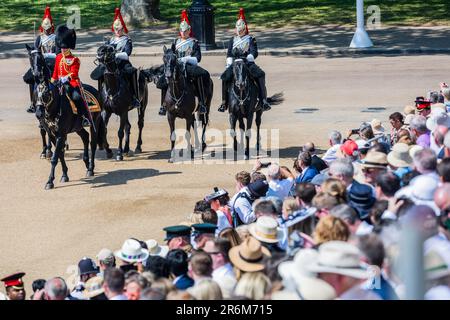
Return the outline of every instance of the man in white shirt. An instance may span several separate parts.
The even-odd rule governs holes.
[[[254,222],[256,218],[252,205],[255,200],[265,196],[269,188],[268,182],[264,180],[259,180],[250,184],[246,187],[241,190],[230,202],[230,206],[234,221],[233,222],[235,227],[244,224],[248,224]]]
[[[334,160],[338,159],[337,158],[336,153],[340,147],[342,142],[342,136],[340,132],[333,130],[329,135],[329,143],[331,147],[328,149],[322,158],[329,166]]]
[[[224,298],[230,298],[237,282],[233,267],[229,261],[228,253],[231,247],[229,240],[220,238],[217,239],[210,240],[205,244],[204,251],[208,253],[211,257],[213,261],[213,268],[212,277],[215,282],[220,286]]]
[[[269,189],[266,195],[268,197],[277,197],[283,200],[288,197],[294,183],[295,178],[293,174],[287,170],[281,167],[277,164],[271,164],[268,169],[268,174],[267,174],[269,182]],[[259,160],[256,162],[260,163]]]

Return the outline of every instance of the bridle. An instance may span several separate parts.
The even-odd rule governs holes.
[[[232,88],[232,93],[234,98],[238,101],[241,108],[248,99],[249,99],[250,95],[250,91],[248,89],[244,97],[244,91],[247,87],[248,81],[248,75],[243,76],[244,72],[244,68],[246,68],[245,62],[241,59],[236,59],[233,64],[233,68],[234,84]],[[237,87],[238,93],[237,93],[235,88]]]
[[[169,87],[168,93],[170,98],[175,104],[176,108],[180,106],[186,93],[185,86],[186,88],[186,78],[180,70],[176,57],[174,53],[170,51],[165,55],[164,60],[164,74]],[[181,76],[183,82],[182,93],[177,97],[176,93],[179,88],[179,81],[178,81]]]

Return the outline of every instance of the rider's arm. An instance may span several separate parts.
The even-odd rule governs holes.
[[[39,49],[41,40],[41,36],[40,35],[36,37],[34,45],[35,49]]]
[[[55,63],[53,73],[51,80],[53,82],[58,80],[59,78],[59,73],[58,71],[61,58],[61,55],[57,55]]]
[[[226,67],[228,68],[233,62],[233,38],[231,38],[228,44],[227,56],[226,63]]]
[[[253,62],[258,56],[258,52],[256,40],[255,38],[252,38],[250,42],[249,51],[249,55],[248,53],[247,60],[249,60],[251,62]]]
[[[194,41],[193,50],[191,54],[191,57],[196,59],[196,64],[200,63],[202,58],[200,46],[198,41],[196,40]]]
[[[123,52],[124,52],[129,56],[131,56],[133,47],[132,44],[132,40],[130,39],[128,39],[126,44],[123,50]]]

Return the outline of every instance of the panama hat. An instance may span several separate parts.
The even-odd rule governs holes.
[[[409,115],[410,114],[414,115],[415,111],[415,107],[410,105],[406,105],[403,110],[403,112],[405,115]]]
[[[366,168],[378,168],[383,169],[387,168],[388,163],[386,154],[378,151],[369,151],[367,155],[362,161],[361,159],[361,167]]]
[[[418,145],[412,145],[414,146],[410,146],[409,153],[412,158],[414,158],[415,154],[420,151],[424,149],[422,146]]]
[[[256,239],[250,236],[241,243],[241,244],[230,249],[229,254],[229,258],[232,263],[236,268],[245,272],[255,272],[264,270],[265,266],[264,263],[266,258],[270,257],[271,255],[268,249],[262,246],[260,242]]]
[[[373,119],[371,122],[371,126],[374,134],[378,134],[383,133],[385,132],[385,128],[382,126],[382,122],[378,119]]]
[[[319,247],[317,260],[306,267],[310,272],[321,273],[329,273],[338,274],[359,279],[367,279],[370,275],[360,262],[361,254],[357,247],[347,242],[341,241],[330,241],[324,243]]]
[[[269,243],[276,243],[280,241],[283,237],[283,232],[278,226],[278,222],[274,218],[267,216],[260,216],[256,222],[249,225],[249,231],[252,236],[258,240],[262,242]]]
[[[409,152],[409,146],[406,144],[402,143],[398,143],[393,146],[392,151],[388,154],[387,159],[388,163],[394,167],[399,168],[409,167],[413,164],[413,160]]]
[[[404,124],[406,125],[410,125],[410,124],[412,120],[415,116],[415,114],[409,114],[405,116],[404,120]]]
[[[331,300],[336,298],[336,293],[333,287],[326,282],[318,278],[316,273],[308,270],[308,266],[317,262],[319,254],[315,249],[301,249],[296,254],[293,261],[288,261],[281,263],[278,267],[278,271],[284,281],[288,284],[293,280],[294,280],[296,286],[296,290],[303,299],[308,300]]]
[[[100,276],[96,276],[91,278],[87,281],[85,285],[85,289],[83,292],[83,294],[86,299],[90,299],[103,293],[104,293],[103,284],[103,280]]]
[[[168,246],[160,246],[156,240],[152,239],[146,241],[145,242],[147,246],[149,255],[154,256],[160,256],[164,258],[165,258],[169,250]]]
[[[139,242],[133,239],[127,239],[123,244],[121,249],[116,251],[114,254],[117,258],[126,262],[132,263],[137,262],[143,262],[148,258],[149,254],[148,250],[144,249]]]

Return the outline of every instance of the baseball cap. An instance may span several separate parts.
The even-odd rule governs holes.
[[[342,144],[340,148],[343,153],[348,156],[357,156],[358,152],[358,146],[355,141],[354,141],[350,139],[346,141]]]

